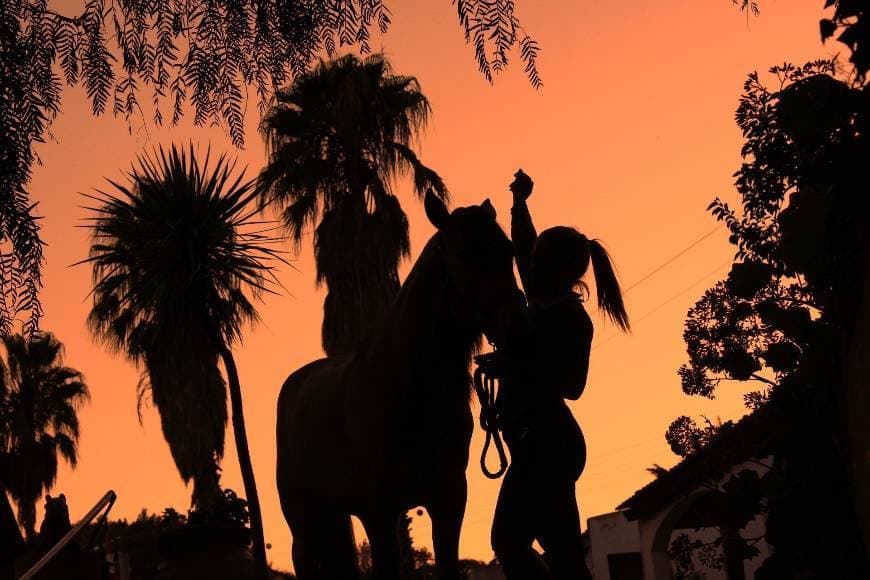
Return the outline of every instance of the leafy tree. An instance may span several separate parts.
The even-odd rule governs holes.
[[[161,418],[162,429],[182,479],[194,481],[193,504],[207,507],[218,493],[218,464],[223,454],[227,414],[226,391],[228,382],[232,410],[233,430],[251,518],[255,558],[263,571],[266,565],[260,509],[246,435],[239,379],[231,348],[240,339],[243,324],[257,320],[257,312],[249,296],[259,297],[272,279],[270,260],[277,256],[269,230],[255,220],[253,183],[233,174],[235,166],[222,155],[212,167],[208,154],[203,164],[198,161],[191,145],[189,150],[160,150],[158,156],[141,158],[130,174],[131,186],[113,183],[114,191],[92,197],[97,203],[91,223],[93,241],[87,262],[93,265],[94,291],[89,323],[94,335],[144,368],[140,389],[148,389]],[[219,372],[218,361],[223,362],[225,377]]]
[[[397,175],[411,173],[416,193],[421,197],[430,188],[444,198],[448,193],[440,177],[418,159],[412,148],[427,121],[431,109],[415,78],[393,75],[387,60],[381,54],[362,60],[350,55],[319,65],[276,94],[276,102],[264,118],[263,126],[269,145],[269,160],[259,177],[262,204],[271,204],[282,210],[283,221],[298,248],[308,228],[316,225],[314,241],[318,283],[326,283],[329,291],[324,304],[323,347],[328,354],[350,353],[371,327],[377,313],[399,290],[398,265],[409,254],[408,221],[391,187]]]
[[[4,80],[0,98],[0,186],[0,242],[6,244],[0,252],[0,334],[8,334],[15,315],[26,314],[25,335],[36,329],[42,312],[38,297],[43,256],[37,216],[27,188],[37,157],[34,146],[48,139],[50,126],[59,111],[63,86],[84,86],[95,116],[110,112],[130,123],[150,117],[155,124],[177,123],[190,107],[197,125],[222,125],[236,146],[243,146],[247,88],[252,87],[262,110],[276,90],[307,70],[315,55],[334,56],[342,46],[369,52],[372,34],[388,32],[391,14],[384,0],[114,0],[82,0],[80,12],[64,14],[49,7],[48,0],[15,0],[0,2],[0,69]],[[542,85],[536,65],[538,45],[521,27],[512,1],[453,0],[459,21],[483,75],[490,80],[507,66],[511,52],[516,47],[532,85]]]
[[[866,546],[862,544],[853,498],[863,494],[851,466],[853,437],[848,416],[850,396],[845,370],[867,281],[863,279],[868,254],[868,184],[865,169],[870,150],[867,137],[868,91],[864,86],[836,79],[834,62],[817,61],[798,68],[787,64],[770,69],[779,81],[775,90],[768,89],[755,72],[747,79],[736,118],[746,140],[742,151],[745,161],[735,177],[743,208],[740,214],[718,199],[709,206],[714,216],[725,223],[737,248],[737,259],[727,279],[709,290],[689,312],[684,335],[690,362],[679,370],[685,393],[713,397],[723,381],[755,381],[761,388],[746,397],[747,407],[766,414],[770,437],[766,444],[775,461],[770,470],[757,482],[744,473],[725,484],[736,505],[744,506],[732,528],[739,530],[758,513],[766,513],[766,539],[776,550],[759,571],[757,578],[780,578],[809,573],[818,578],[855,576],[856,571],[867,570]],[[718,435],[715,426],[699,427],[683,416],[673,423],[667,437],[674,450],[683,455],[691,454]]]
[[[825,18],[819,21],[821,37],[823,43],[839,32],[836,40],[845,45],[850,53],[850,61],[854,67],[855,81],[859,84],[863,84],[870,69],[870,26],[866,21],[868,9],[864,0],[824,0],[824,9],[834,8],[830,18]],[[757,17],[760,13],[760,6],[761,0],[732,0],[732,4],[739,5],[741,10]]]
[[[35,540],[36,503],[42,494],[51,490],[56,480],[59,455],[74,468],[78,460],[77,445],[79,435],[78,406],[89,398],[88,389],[80,372],[63,364],[62,345],[51,333],[37,332],[29,340],[20,335],[9,335],[2,339],[6,352],[5,361],[0,358],[0,459],[6,468],[0,474],[0,493],[9,493],[18,507],[18,521],[23,528],[28,541]]]
[[[825,8],[834,7],[832,18],[820,20],[820,31],[823,42],[838,32],[837,40],[848,48],[850,52],[850,61],[855,69],[857,83],[864,83],[870,66],[870,27],[866,20],[868,9],[865,3],[860,0],[825,0]]]

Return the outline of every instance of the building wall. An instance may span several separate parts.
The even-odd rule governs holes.
[[[656,558],[653,546],[657,532],[661,527],[664,520],[685,498],[680,499],[664,507],[652,516],[639,522],[639,534],[644,573],[644,580],[667,580],[670,569],[670,561],[664,562],[660,558]]]
[[[699,487],[665,506],[652,516],[639,522],[639,532],[644,571],[644,580],[669,580],[673,579],[672,566],[666,552],[670,542],[677,534],[673,527],[686,512],[691,509],[694,499],[708,492],[708,488]],[[762,541],[756,545],[760,553],[757,557],[744,563],[746,578],[753,578],[755,572],[764,560],[772,552],[766,542]],[[746,538],[757,537],[764,533],[764,521],[762,517],[758,517],[741,530],[741,536]],[[728,474],[723,474],[720,483],[729,477],[747,469],[757,471],[761,476],[766,470],[756,462],[745,462],[732,468]],[[688,533],[691,538],[700,538],[708,541],[719,533],[717,528],[705,528],[696,533],[694,530],[678,530]],[[702,568],[710,580],[726,579],[724,572]]]
[[[611,580],[608,562],[608,555],[613,554],[638,553],[641,549],[638,521],[628,521],[623,512],[614,512],[587,519],[587,523],[590,537],[590,546],[587,557],[594,580]]]

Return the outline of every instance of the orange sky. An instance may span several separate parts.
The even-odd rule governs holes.
[[[746,73],[788,60],[796,62],[831,54],[835,48],[820,46],[818,31],[822,0],[766,0],[761,17],[749,21],[727,0],[633,0],[617,3],[594,0],[518,1],[523,26],[543,45],[540,66],[546,87],[536,93],[514,65],[491,87],[479,75],[448,0],[392,3],[394,27],[382,43],[397,72],[417,76],[435,111],[421,151],[423,160],[443,176],[457,205],[477,203],[489,195],[507,226],[510,197],[505,187],[520,166],[537,182],[531,208],[539,228],[564,223],[603,240],[615,259],[623,284],[630,284],[716,226],[704,207],[717,195],[734,201],[731,175],[739,165],[740,135],[732,117]],[[152,408],[138,423],[136,409],[137,370],[92,342],[85,326],[91,273],[86,266],[69,267],[87,255],[87,231],[77,227],[85,216],[78,193],[102,186],[104,176],[117,179],[138,152],[155,144],[190,140],[230,151],[229,141],[219,130],[195,128],[188,123],[174,129],[127,129],[122,120],[92,117],[81,89],[65,92],[62,113],[52,127],[56,141],[37,148],[44,165],[36,169],[31,188],[42,212],[46,255],[43,325],[66,344],[66,361],[86,374],[93,399],[81,412],[82,434],[78,469],[62,468],[54,491],[68,494],[73,518],[78,518],[110,487],[119,495],[112,517],[133,517],[144,507],[159,512],[165,505],[186,509],[190,495],[179,479]],[[662,436],[671,420],[681,414],[734,418],[742,414],[741,391],[726,384],[717,402],[687,398],[680,390],[676,370],[686,359],[681,334],[685,313],[702,291],[725,274],[732,251],[722,230],[628,294],[627,303],[635,322],[633,335],[609,339],[616,331],[596,316],[596,341],[589,383],[582,400],[572,405],[586,435],[590,461],[577,489],[583,518],[610,511],[650,478],[645,467],[676,463]],[[262,323],[246,333],[244,344],[237,348],[250,439],[272,562],[289,568],[289,533],[280,513],[274,481],[274,415],[278,390],[287,373],[318,356],[323,292],[315,289],[311,249],[308,245],[294,263],[298,271],[286,268],[279,275],[291,295],[269,296],[261,307]],[[461,548],[464,557],[491,559],[488,534],[499,483],[486,480],[475,464],[482,440],[476,433],[469,472],[470,494]],[[399,189],[410,220],[414,256],[433,231],[406,185]],[[237,154],[253,173],[265,160],[254,107],[250,110],[246,150]],[[223,484],[244,492],[229,432]],[[415,542],[431,546],[427,520],[414,517]],[[76,0],[63,0],[61,8],[80,5]]]

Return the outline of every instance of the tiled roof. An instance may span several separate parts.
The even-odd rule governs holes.
[[[773,407],[769,404],[747,415],[731,427],[722,429],[703,449],[687,457],[668,471],[637,491],[629,498],[617,506],[616,510],[627,510],[626,516],[630,520],[641,519],[650,516],[675,499],[685,494],[690,490],[711,479],[717,479],[735,465],[753,458],[757,459],[768,455],[769,428]]]

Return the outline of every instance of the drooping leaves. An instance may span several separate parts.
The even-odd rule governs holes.
[[[275,91],[307,70],[316,55],[335,56],[341,48],[357,48],[363,53],[370,52],[373,34],[387,34],[391,21],[386,1],[378,0],[79,0],[80,11],[64,15],[45,0],[8,0],[0,3],[0,68],[4,90],[0,91],[0,277],[0,336],[11,333],[16,316],[23,318],[23,331],[28,335],[34,331],[43,312],[37,295],[41,287],[42,247],[35,205],[26,191],[34,164],[38,161],[34,147],[48,139],[51,122],[59,111],[62,85],[82,85],[96,116],[110,112],[131,124],[177,124],[189,109],[197,125],[221,125],[235,145],[242,148],[249,87],[263,112]],[[538,45],[520,26],[512,0],[471,0],[458,3],[461,24],[484,71],[501,70],[508,64],[508,52],[517,47],[531,84],[541,86],[537,65]],[[145,104],[152,107],[147,121]]]

